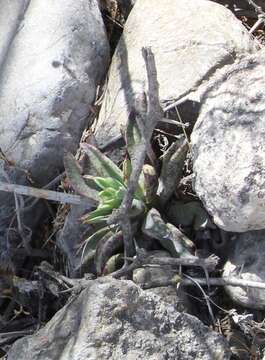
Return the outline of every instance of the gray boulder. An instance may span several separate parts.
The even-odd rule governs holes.
[[[62,166],[62,154],[65,149],[73,150],[77,147],[80,136],[85,124],[85,118],[89,111],[89,106],[94,100],[97,85],[105,73],[108,60],[108,44],[97,1],[55,1],[49,0],[45,1],[37,0],[29,4],[23,18],[19,12],[20,20],[19,29],[13,29],[16,31],[12,42],[8,44],[8,50],[3,51],[4,60],[0,70],[0,145],[6,156],[32,172],[33,177],[45,184]],[[11,11],[10,2],[3,1],[1,5],[1,15],[9,16]],[[10,31],[9,26],[14,28],[11,15],[10,22],[6,24],[6,33]]]
[[[243,280],[250,281],[265,282],[265,269],[264,265],[265,247],[265,230],[261,230],[259,231],[253,231],[235,235],[231,242],[229,253],[229,258],[224,267],[223,277],[235,277]],[[265,294],[264,290],[255,288],[247,288],[228,286],[225,289],[233,301],[245,307],[263,310],[265,309]]]
[[[161,1],[153,0],[137,0],[126,22],[123,34],[120,40],[112,60],[108,81],[103,103],[95,129],[95,134],[99,147],[119,137],[120,131],[120,126],[126,123],[133,101],[133,95],[145,88],[146,71],[144,61],[141,52],[142,47],[150,46],[154,52],[157,68],[161,102],[170,102],[198,89],[216,70],[226,64],[234,62],[238,54],[253,52],[256,48],[247,31],[231,12],[221,5],[205,0],[179,0],[177,6],[175,2],[170,0]]]
[[[192,307],[189,298],[185,292],[182,287],[177,288],[176,286],[162,286],[158,287],[152,288],[145,290],[146,295],[147,293],[155,294],[162,297],[164,301],[168,304],[173,305],[176,310],[180,312],[190,312]],[[161,267],[148,267],[135,269],[133,272],[133,281],[137,284],[144,284],[152,282],[161,281],[168,281],[174,277],[176,273],[175,269],[169,266],[165,266]],[[159,258],[167,257],[171,257],[170,253],[166,251],[162,250],[156,250],[152,251],[148,251],[148,255],[152,255]]]
[[[57,175],[63,168],[62,158],[64,151],[75,151],[79,143],[80,137],[86,125],[86,118],[89,112],[89,107],[93,103],[98,85],[106,71],[109,58],[109,50],[107,38],[98,5],[96,0],[55,1],[51,0],[17,1],[0,0],[1,9],[0,22],[1,37],[0,46],[0,146],[8,160],[16,164],[17,168],[5,169],[10,175],[10,181],[26,185],[25,173],[23,180],[18,169],[29,171],[36,187],[41,187],[46,184]],[[7,196],[0,192],[0,237],[10,224],[10,215],[13,209],[13,196]],[[0,177],[2,181],[7,181],[1,165]],[[33,217],[31,212],[31,224],[36,220],[36,210]]]
[[[16,341],[8,353],[8,360],[53,360],[57,359],[68,360],[131,360],[140,359],[147,360],[178,359],[192,360],[196,359],[200,360],[229,359],[230,355],[226,341],[222,336],[210,330],[194,317],[177,311],[174,307],[165,303],[161,297],[151,294],[147,294],[131,282],[114,280],[110,278],[96,281],[91,281],[90,285],[75,299],[71,301],[54,316],[47,325],[35,334]]]
[[[265,228],[265,192],[264,188],[265,164],[264,138],[265,134],[265,101],[264,86],[265,52],[260,51],[255,55],[244,57],[231,66],[227,66],[212,79],[202,98],[202,108],[191,137],[193,153],[194,189],[217,225],[226,231],[241,232]]]

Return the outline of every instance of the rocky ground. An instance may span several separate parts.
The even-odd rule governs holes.
[[[9,360],[160,359],[265,359],[265,268],[265,200],[264,180],[265,150],[263,140],[265,133],[265,96],[264,92],[265,44],[265,6],[263,0],[163,0],[66,0],[16,0],[10,1],[0,0],[0,131],[0,358]]]

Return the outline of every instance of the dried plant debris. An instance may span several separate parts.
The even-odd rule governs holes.
[[[162,157],[162,168],[161,173],[159,179],[158,194],[160,197],[162,203],[164,206],[175,191],[182,177],[183,173],[183,168],[186,157],[188,150],[188,143],[184,135],[180,140],[173,143],[164,154]]]

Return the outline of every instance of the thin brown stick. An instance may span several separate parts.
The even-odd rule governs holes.
[[[250,281],[233,277],[224,277],[222,278],[210,278],[208,283],[212,286],[237,286],[245,288],[252,288],[261,289],[265,290],[265,283],[262,282]],[[141,287],[144,289],[167,286],[174,286],[180,283],[184,286],[193,286],[195,281],[202,286],[207,286],[207,282],[205,278],[193,278],[194,282],[189,279],[182,279],[179,277],[174,277],[167,280],[159,280],[141,284]]]
[[[164,116],[159,101],[159,86],[157,80],[157,74],[154,56],[150,48],[142,48],[142,54],[146,65],[148,85],[148,93],[147,110],[145,104],[145,94],[141,94],[140,101],[138,97],[138,105],[136,109],[135,120],[136,120],[141,132],[141,140],[137,147],[137,153],[134,159],[132,159],[132,172],[128,182],[128,187],[120,208],[113,213],[108,222],[110,224],[116,223],[120,225],[123,233],[125,253],[125,264],[127,261],[127,257],[133,255],[133,247],[131,223],[128,213],[131,208],[135,192],[137,188],[140,175],[143,167],[153,131],[159,120]]]
[[[263,15],[264,16],[265,16],[265,12],[261,9],[263,8],[259,6],[252,0],[246,0],[249,4],[253,6],[256,12]]]
[[[184,266],[197,267],[201,267],[210,271],[213,271],[216,267],[218,263],[219,258],[213,255],[205,259],[203,259],[196,257],[175,258],[167,257],[163,257],[159,258],[154,256],[149,256],[146,254],[137,255],[137,256],[130,265],[119,270],[118,270],[110,275],[116,278],[119,278],[126,275],[136,269],[145,266],[155,265],[164,266],[170,266],[179,267],[180,265]]]

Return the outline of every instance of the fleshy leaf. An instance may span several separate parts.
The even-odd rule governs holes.
[[[102,203],[107,203],[105,202],[112,201],[115,197],[117,192],[116,191],[116,190],[109,188],[108,188],[100,192],[99,193],[99,197]]]
[[[124,261],[123,260],[124,254],[119,253],[110,257],[110,258],[106,263],[104,267],[103,274],[106,275],[107,275],[119,269],[122,265]]]
[[[148,235],[149,237],[157,239],[163,247],[169,251],[173,256],[182,257],[192,256],[192,243],[187,237],[171,224],[166,224],[161,217],[160,213],[156,209],[152,208],[148,213],[144,222],[142,226],[142,230],[144,234]]]
[[[113,178],[110,178],[94,177],[94,180],[97,185],[102,189],[111,188],[117,190],[118,190],[121,188],[125,188],[124,184],[120,182]]]
[[[107,234],[110,236],[113,234],[110,230],[110,229],[109,225],[100,229],[95,232],[85,240],[84,245],[81,256],[80,267],[84,266],[88,261],[94,258],[96,251],[96,250],[99,240]]]
[[[182,172],[188,149],[188,144],[187,140],[183,137],[171,145],[165,153],[162,158],[162,167],[160,176],[159,180],[158,195],[160,196],[161,204],[164,205],[169,199],[174,192],[180,181],[182,176]]]
[[[179,201],[172,201],[169,206],[166,213],[167,217],[170,222],[176,226],[182,225],[183,226],[192,226],[196,231],[201,230],[206,228],[215,229],[216,227],[211,220],[209,215],[206,211],[198,201],[191,201],[186,203],[182,201],[178,200]]]
[[[96,270],[98,275],[101,275],[104,269],[105,265],[109,258],[123,246],[123,239],[122,232],[120,231],[115,234],[111,234],[111,236],[110,237],[108,233],[106,236],[102,237],[98,243],[95,256],[95,260]]]
[[[97,191],[98,193],[101,189],[101,187],[100,187],[96,184],[94,178],[96,177],[87,174],[82,176],[85,182],[88,187]]]
[[[110,177],[115,179],[121,183],[123,183],[123,176],[122,172],[114,162],[102,153],[95,147],[89,144],[85,143],[81,143],[81,147],[89,157],[91,167],[95,172],[97,176],[101,177],[106,178]]]
[[[93,219],[95,221],[98,217],[100,220],[103,216],[104,218],[108,215],[111,214],[111,213],[113,209],[110,205],[101,205],[95,210],[81,217],[81,221],[84,223],[92,224]]]
[[[81,195],[82,195],[97,202],[99,201],[98,195],[97,191],[89,187],[86,183],[82,177],[80,170],[80,168],[74,156],[70,153],[66,153],[64,156],[64,164],[67,176],[73,189]]]

